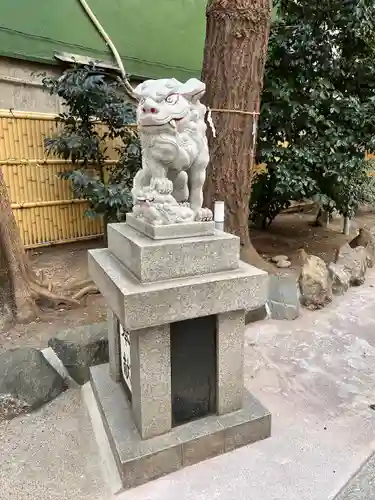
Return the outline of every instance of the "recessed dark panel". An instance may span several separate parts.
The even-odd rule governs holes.
[[[215,413],[216,409],[216,316],[208,316],[174,323],[170,324],[171,342],[171,376],[172,398],[172,417],[174,426]]]

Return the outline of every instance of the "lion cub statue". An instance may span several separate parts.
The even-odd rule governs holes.
[[[211,210],[202,208],[203,200],[203,188],[209,157],[205,118],[206,108],[200,101],[205,91],[205,84],[196,79],[190,79],[184,84],[175,79],[146,80],[135,88],[135,95],[139,101],[137,109],[137,121],[142,150],[142,167],[134,179],[132,194],[134,206],[133,213],[153,224],[165,224],[195,221],[212,220]]]

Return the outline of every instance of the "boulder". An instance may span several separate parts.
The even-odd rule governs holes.
[[[57,397],[60,393],[66,389],[66,385],[63,378],[47,361],[43,355],[39,350],[31,348],[17,348],[3,352],[0,356],[0,419],[10,419],[22,413],[28,412],[37,409],[46,403]]]
[[[298,280],[301,294],[301,301],[303,305],[309,309],[314,310],[323,308],[332,301],[332,287],[328,269],[324,261],[320,258],[316,256],[306,254],[306,252],[302,251],[300,257],[302,264],[301,272]]]
[[[332,291],[334,295],[342,295],[348,291],[350,284],[350,275],[339,265],[334,263],[330,263],[328,267],[329,272],[332,284]]]
[[[351,242],[350,240],[349,246],[353,249],[360,247],[365,247],[367,254],[367,267],[372,268],[375,263],[375,227],[370,230],[365,228],[360,228],[359,233]]]
[[[86,325],[63,331],[50,340],[48,344],[55,352],[67,369],[71,377],[80,384],[86,383],[89,379],[89,367],[108,362],[108,333],[107,322],[90,325]]]
[[[350,286],[359,286],[364,284],[366,272],[368,265],[368,252],[365,247],[360,246],[355,248],[351,248],[350,244],[346,244],[340,248],[336,255],[335,263],[350,276]]]

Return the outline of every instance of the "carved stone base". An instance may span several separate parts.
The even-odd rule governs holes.
[[[189,237],[193,237],[213,235],[215,231],[215,225],[214,221],[197,222],[199,221],[186,223],[174,224],[155,226],[135,216],[131,213],[126,214],[126,221],[129,226],[154,240],[163,240]]]
[[[123,485],[123,489],[129,489],[193,464],[269,437],[271,432],[271,414],[246,390],[243,409],[224,415],[213,415],[173,428],[170,432],[150,439],[142,440],[133,420],[131,406],[121,385],[116,383],[110,378],[108,364],[91,368],[91,385],[103,420],[104,426]]]
[[[170,279],[188,277],[238,269],[240,257],[240,241],[238,237],[216,230],[214,235],[185,238],[178,238],[166,240],[154,240],[135,230],[125,223],[108,224],[108,249],[122,264],[128,268],[141,283],[165,281]]]

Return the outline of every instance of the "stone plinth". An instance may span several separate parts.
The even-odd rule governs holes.
[[[237,269],[190,277],[173,279],[160,282],[142,283],[107,249],[89,250],[89,267],[91,276],[106,299],[108,305],[115,313],[125,329],[134,330],[201,316],[239,310],[251,310],[260,306],[265,302],[267,291],[267,274],[241,261]]]
[[[125,488],[129,488],[182,467],[270,436],[270,414],[244,390],[243,371],[245,312],[263,306],[267,297],[267,273],[239,261],[239,238],[214,230],[206,234],[157,240],[135,230],[135,222],[131,227],[127,224],[115,224],[108,227],[108,249],[93,250],[88,253],[90,274],[108,303],[110,363],[91,370],[92,384]],[[184,225],[174,225],[182,232]],[[187,228],[187,234],[194,233],[193,229]]]
[[[217,232],[209,236],[197,236],[186,238],[176,238],[168,240],[153,240],[132,228],[127,224],[113,224],[108,226],[108,250],[143,283],[172,279],[231,270],[238,268],[240,245],[239,238],[222,232]]]
[[[126,221],[129,227],[131,227],[140,233],[145,235],[154,240],[167,240],[171,239],[213,235],[215,232],[215,225],[213,221],[192,222],[166,225],[152,225],[136,217],[131,213],[126,214]]]
[[[269,437],[271,430],[271,414],[246,390],[242,410],[220,416],[212,415],[174,428],[173,431],[147,440],[142,440],[134,422],[131,405],[121,384],[116,384],[109,375],[108,365],[91,367],[91,383],[124,487],[128,489],[139,485],[185,467]]]

